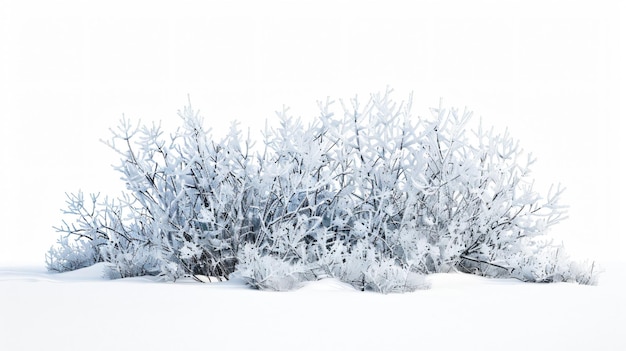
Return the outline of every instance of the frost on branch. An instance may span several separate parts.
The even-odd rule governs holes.
[[[360,289],[386,293],[416,290],[427,286],[423,277],[429,273],[457,271],[536,282],[575,281],[586,284],[596,283],[593,268],[570,261],[560,247],[552,245],[544,234],[567,215],[559,202],[563,189],[555,186],[544,198],[535,191],[528,174],[534,161],[507,132],[498,134],[492,129],[470,128],[471,112],[437,107],[429,120],[411,117],[411,101],[397,103],[391,99],[391,91],[372,95],[365,104],[356,98],[335,105],[331,100],[320,104],[320,117],[308,123],[290,116],[286,108],[278,113],[278,124],[266,127],[261,145],[244,138],[235,123],[226,137],[216,142],[204,128],[202,117],[189,106],[179,113],[184,127],[167,137],[158,125],[134,125],[124,118],[106,143],[122,157],[117,167],[127,188],[118,199],[101,201],[94,194],[86,204],[81,193],[68,195],[67,214],[75,220],[56,229],[64,234],[46,256],[50,271],[67,271],[102,261],[110,263],[112,277],[158,275],[171,280],[184,276],[205,275],[225,279],[236,270],[254,288],[286,291],[298,287],[302,281],[334,276]],[[341,105],[340,114],[332,108]]]

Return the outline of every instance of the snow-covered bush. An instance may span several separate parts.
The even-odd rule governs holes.
[[[332,100],[319,104],[321,116],[307,124],[289,116],[286,108],[278,114],[278,126],[266,128],[261,145],[257,149],[249,139],[243,140],[235,123],[226,137],[217,143],[204,129],[202,117],[189,106],[180,113],[184,128],[165,138],[159,126],[134,126],[124,118],[108,144],[123,157],[117,168],[128,189],[119,199],[98,202],[95,195],[87,207],[81,194],[68,196],[68,215],[74,216],[76,222],[56,228],[64,234],[47,256],[48,268],[57,271],[69,270],[102,261],[110,263],[112,276],[159,275],[169,279],[196,274],[226,278],[237,270],[250,285],[263,289],[286,290],[299,286],[300,282],[332,275],[358,288],[384,292],[410,291],[427,286],[423,275],[453,270],[536,282],[575,281],[586,284],[595,283],[593,267],[576,264],[563,255],[558,247],[543,239],[547,230],[565,217],[565,210],[558,202],[563,190],[559,186],[542,198],[533,188],[528,176],[535,158],[524,152],[508,133],[498,134],[491,129],[470,128],[471,112],[433,108],[433,119],[412,118],[410,102],[395,103],[389,91],[373,95],[364,105],[356,98],[341,104],[342,113],[334,114]]]
[[[71,239],[66,236],[62,236],[57,241],[57,245],[51,247],[46,255],[46,264],[49,270],[55,272],[61,272],[70,271],[90,266],[99,262],[98,251],[92,244],[92,240],[87,240],[80,238]]]
[[[312,272],[310,268],[301,260],[290,260],[285,257],[269,254],[262,249],[250,243],[246,243],[240,251],[239,256],[239,260],[238,271],[241,276],[250,286],[264,290],[283,291],[292,290],[298,287],[305,281],[313,279]]]
[[[425,132],[419,143],[425,152],[427,164],[425,173],[426,183],[423,191],[414,199],[418,213],[418,230],[434,250],[430,250],[427,262],[429,271],[442,271],[451,266],[464,271],[469,266],[476,271],[478,263],[482,267],[500,268],[509,271],[520,269],[522,265],[512,253],[522,251],[540,244],[532,238],[545,234],[546,230],[564,218],[564,208],[557,203],[563,190],[558,188],[544,199],[532,189],[532,182],[527,179],[530,165],[535,161],[531,155],[524,155],[518,144],[507,134],[495,134],[492,129],[486,132],[480,126],[471,136],[467,136],[467,125],[471,115],[468,111],[460,114],[455,110],[447,111],[440,107],[434,111],[435,120],[425,123]],[[477,272],[485,274],[494,270],[480,268]]]
[[[97,260],[109,262],[115,276],[124,277],[149,274],[175,279],[184,275],[200,274],[210,276],[225,277],[234,271],[240,238],[252,233],[249,211],[254,207],[247,203],[249,186],[246,182],[250,177],[246,175],[249,159],[246,149],[241,147],[239,132],[234,125],[228,136],[220,143],[213,142],[203,127],[202,118],[189,107],[179,113],[184,123],[183,129],[165,139],[159,126],[134,126],[127,119],[122,120],[117,130],[112,130],[113,138],[106,143],[123,157],[121,163],[117,168],[128,189],[117,201],[93,202],[93,208],[85,209],[81,195],[69,195],[67,214],[75,216],[75,223],[56,228],[67,236],[76,236],[91,242],[91,247],[96,247],[94,256]],[[58,266],[57,248],[52,248],[49,267]]]
[[[55,227],[57,231],[65,233],[57,241],[57,245],[51,247],[46,256],[46,263],[49,270],[57,272],[69,271],[90,266],[94,264],[105,260],[103,253],[99,248],[103,245],[108,245],[109,237],[105,231],[106,221],[105,215],[106,211],[102,211],[98,208],[103,205],[98,202],[99,195],[92,194],[87,204],[82,191],[75,194],[66,194],[67,209],[63,210],[63,214],[74,216],[76,221],[70,224],[64,221],[61,227]]]
[[[419,289],[425,289],[429,287],[424,275],[414,272],[409,269],[401,267],[397,264],[394,259],[386,258],[369,265],[365,273],[365,288],[377,292],[385,293],[413,291]]]

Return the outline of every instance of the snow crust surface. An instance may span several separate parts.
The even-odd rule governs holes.
[[[47,273],[43,267],[0,267],[0,350],[164,350],[205,349],[308,350],[398,350],[431,349],[495,350],[625,350],[626,344],[621,333],[626,321],[624,303],[625,275],[618,265],[609,266],[596,287],[564,283],[554,284],[532,284],[509,280],[491,279],[456,273],[430,275],[428,279],[432,285],[430,290],[420,290],[413,293],[385,295],[358,291],[334,279],[325,279],[307,284],[298,290],[289,292],[266,292],[250,289],[240,280],[202,284],[189,279],[167,284],[151,277],[110,280],[103,278],[105,265],[100,264],[77,271],[59,274]]]

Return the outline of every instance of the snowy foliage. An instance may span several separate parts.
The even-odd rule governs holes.
[[[361,289],[385,293],[409,291],[425,287],[424,274],[457,271],[536,282],[575,281],[586,284],[595,283],[594,268],[574,263],[562,254],[560,248],[543,239],[547,230],[565,217],[565,210],[558,202],[563,189],[556,186],[545,198],[536,193],[528,177],[534,158],[524,152],[508,133],[498,134],[491,129],[470,128],[471,112],[433,108],[433,119],[412,119],[410,102],[395,103],[388,92],[373,95],[364,105],[356,98],[342,104],[343,114],[332,113],[333,101],[320,103],[320,117],[308,124],[289,116],[286,109],[278,113],[279,123],[276,128],[266,127],[262,145],[256,149],[249,139],[243,140],[235,123],[224,140],[216,143],[204,128],[202,118],[189,106],[179,113],[184,127],[166,138],[159,126],[135,126],[124,118],[107,144],[123,157],[117,168],[128,189],[119,199],[99,201],[94,194],[87,206],[81,193],[68,195],[67,214],[75,217],[74,222],[57,228],[63,235],[47,256],[49,270],[66,271],[103,261],[109,263],[112,276],[158,275],[171,280],[184,276],[201,275],[227,278],[236,271],[254,288],[290,291],[304,281],[332,276]]]
[[[243,247],[240,253],[240,263],[238,267],[239,274],[249,285],[262,290],[285,291],[294,289],[300,286],[304,281],[312,279],[312,274],[310,269],[301,261],[290,261],[280,256],[268,254],[264,252],[253,244],[247,243]]]

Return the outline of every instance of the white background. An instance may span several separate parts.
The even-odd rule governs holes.
[[[599,259],[623,259],[624,178],[623,164],[625,28],[625,8],[616,1],[406,1],[353,1],[249,1],[224,4],[202,1],[101,1],[0,1],[0,264],[42,264],[45,251],[58,238],[51,226],[60,224],[65,192],[99,192],[115,194],[124,187],[110,166],[118,157],[98,140],[109,136],[108,128],[114,127],[122,115],[147,122],[162,121],[170,130],[179,123],[175,112],[187,103],[187,93],[218,136],[234,118],[256,131],[284,105],[292,106],[292,114],[311,120],[316,114],[316,100],[368,95],[392,86],[400,100],[414,93],[414,115],[424,116],[444,98],[444,105],[470,109],[486,123],[502,130],[507,127],[526,149],[539,157],[533,173],[542,192],[552,183],[561,183],[568,188],[563,202],[570,205],[570,219],[554,228],[553,233],[567,242],[572,252]]]

